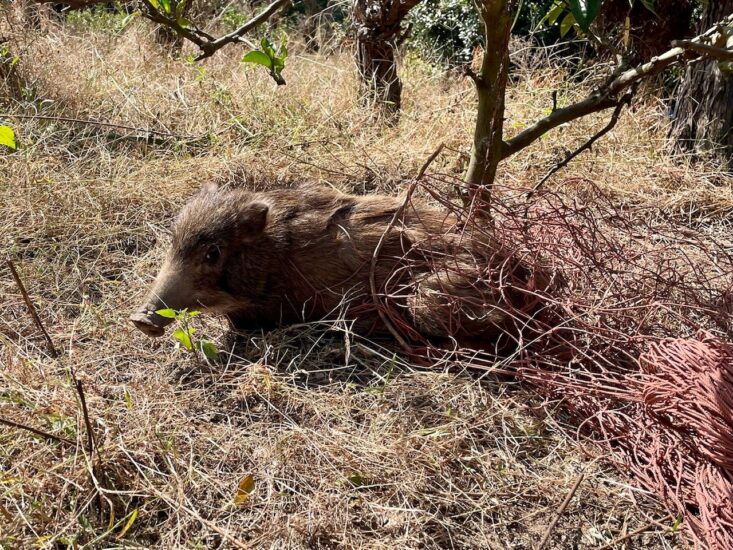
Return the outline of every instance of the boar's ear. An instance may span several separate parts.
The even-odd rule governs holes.
[[[244,205],[240,219],[240,226],[245,236],[257,236],[263,232],[267,224],[267,220],[270,206],[263,202],[258,201],[254,201]]]

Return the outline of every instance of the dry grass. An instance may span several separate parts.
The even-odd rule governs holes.
[[[225,364],[203,368],[167,340],[149,341],[125,321],[159,264],[171,216],[201,183],[213,180],[265,187],[308,181],[360,192],[397,192],[440,141],[453,150],[437,162],[435,170],[460,174],[471,135],[472,93],[468,82],[410,59],[404,68],[406,109],[398,128],[381,129],[357,106],[355,76],[348,52],[322,56],[294,53],[286,70],[287,86],[275,89],[264,73],[241,65],[236,51],[228,49],[201,65],[161,56],[144,26],[135,23],[119,36],[50,27],[45,34],[15,33],[11,45],[25,87],[21,96],[7,84],[1,98],[3,113],[96,120],[196,137],[149,143],[128,137],[135,132],[86,124],[2,116],[16,129],[21,149],[0,157],[0,228],[3,252],[15,260],[62,357],[49,358],[6,268],[0,271],[0,415],[79,442],[73,447],[0,426],[0,546],[6,548],[85,546],[89,548],[347,547],[356,548],[530,548],[537,544],[579,473],[586,478],[556,527],[548,548],[595,548],[666,514],[594,454],[563,435],[560,418],[512,381],[478,377],[470,372],[416,371],[376,344],[348,337],[342,323],[302,326],[235,340],[219,318],[197,319],[197,327],[227,353]],[[589,177],[624,203],[652,205],[718,232],[728,223],[733,205],[733,185],[713,167],[674,164],[662,151],[665,123],[661,108],[650,97],[590,154],[586,154],[551,182],[557,186],[568,176]],[[518,128],[545,112],[551,89],[566,87],[563,74],[527,57],[511,88],[508,127]],[[502,181],[524,185],[537,180],[560,154],[603,123],[600,117],[557,132],[503,166]],[[71,373],[82,380],[100,450],[96,479],[84,443],[84,424]],[[668,519],[633,540],[630,547],[668,548],[680,545]],[[239,482],[251,474],[255,488],[243,504],[232,504]],[[105,496],[100,514],[94,486]],[[121,534],[133,510],[138,518]]]

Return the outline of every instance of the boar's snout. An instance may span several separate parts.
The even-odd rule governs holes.
[[[142,309],[130,315],[130,321],[134,324],[136,328],[140,330],[148,336],[153,337],[159,337],[163,335],[165,326],[173,320],[162,317],[154,312],[146,309]]]
[[[186,269],[177,262],[168,260],[163,266],[151,289],[140,307],[128,318],[137,328],[150,337],[158,337],[163,335],[165,327],[173,322],[173,319],[159,315],[155,312],[162,309],[170,309],[179,310],[190,307],[195,303],[191,286],[191,277],[186,275]]]

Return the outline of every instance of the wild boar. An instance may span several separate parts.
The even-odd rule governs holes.
[[[164,263],[142,306],[130,317],[135,326],[149,336],[161,336],[171,320],[154,313],[161,308],[206,310],[227,316],[233,326],[240,329],[260,328],[321,319],[341,310],[346,318],[354,320],[357,332],[383,332],[385,328],[374,305],[371,283],[381,290],[388,285],[393,290],[387,300],[403,313],[416,332],[431,337],[480,336],[497,328],[505,317],[498,290],[477,283],[480,277],[447,267],[461,261],[451,253],[450,239],[460,239],[455,216],[427,206],[406,208],[390,231],[386,231],[404,199],[387,196],[354,196],[327,189],[284,189],[265,192],[219,189],[210,185],[194,196],[178,215],[173,227],[172,242]],[[438,257],[444,257],[445,269],[439,262],[423,262],[426,248]],[[372,257],[382,239],[372,281]],[[449,297],[454,295],[461,299],[459,308]],[[416,243],[431,243],[421,249]]]

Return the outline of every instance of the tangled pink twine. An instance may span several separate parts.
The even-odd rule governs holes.
[[[447,192],[458,184],[451,177],[433,176],[410,188],[443,204],[452,215],[450,251],[440,247],[441,236],[429,235],[412,245],[401,270],[384,285],[374,303],[409,344],[408,352],[417,360],[478,368],[520,379],[563,408],[578,434],[592,439],[630,473],[639,485],[654,493],[673,516],[684,518],[683,529],[695,543],[716,550],[733,549],[733,345],[733,242],[719,242],[706,228],[693,229],[652,209],[619,207],[587,180],[567,180],[563,185],[574,193],[526,193],[513,189],[493,189],[490,220],[475,215],[476,205],[463,206]],[[475,296],[493,296],[505,315],[493,338],[485,338],[480,346],[465,346],[457,341],[437,343],[420,337],[399,304],[406,282],[426,271],[444,273],[447,281],[461,275],[476,291],[458,294],[446,287],[442,298],[450,303],[445,326],[456,331],[468,312],[476,312]],[[415,198],[410,193],[405,201],[408,214]]]

